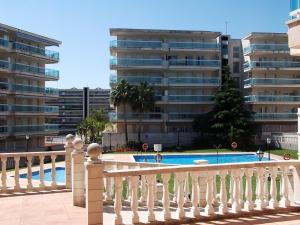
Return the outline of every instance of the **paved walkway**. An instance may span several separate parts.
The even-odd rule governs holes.
[[[86,212],[84,208],[76,207],[72,206],[71,192],[65,192],[63,193],[56,193],[8,197],[0,198],[0,225],[86,225]],[[194,223],[188,225],[246,225],[253,224],[257,225],[261,224],[268,225],[274,225],[278,224],[283,225],[300,225],[300,212],[289,212],[291,213],[286,213],[271,215],[246,217],[248,218],[228,219],[216,221]],[[108,225],[113,224],[113,210],[111,207],[109,211],[107,208],[104,217],[104,225]],[[130,221],[131,212],[123,211],[122,213],[125,219],[125,224],[131,224]],[[146,218],[146,209],[140,214],[143,220]]]

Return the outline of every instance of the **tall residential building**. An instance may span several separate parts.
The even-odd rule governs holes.
[[[110,62],[110,67],[113,72],[110,79],[112,87],[119,79],[126,79],[130,84],[137,85],[143,80],[154,87],[156,100],[155,107],[152,112],[146,113],[143,116],[142,130],[144,134],[158,133],[188,133],[193,132],[193,120],[195,116],[210,111],[214,105],[213,98],[221,83],[221,45],[219,41],[220,32],[200,31],[161,30],[143,29],[126,29],[112,28],[109,33],[115,38],[111,41],[110,50],[112,58]],[[115,113],[111,113],[110,118],[116,125],[117,133],[124,133],[124,117],[122,108],[117,108]],[[128,133],[138,133],[138,127],[137,114],[128,107]]]
[[[45,81],[57,81],[59,78],[59,71],[46,68],[45,64],[53,64],[59,62],[59,53],[46,48],[50,46],[58,46],[62,43],[56,40],[35,34],[6,25],[0,23],[0,150],[5,151],[26,150],[27,146],[29,150],[44,147],[44,135],[58,134],[58,126],[47,124],[46,118],[58,115],[58,107],[44,105],[46,100],[58,97],[58,90],[56,89],[45,87]]]
[[[262,138],[277,133],[294,133],[297,129],[297,117],[296,113],[300,103],[300,57],[290,56],[288,44],[288,36],[284,33],[258,33],[254,32],[249,34],[242,40],[244,51],[245,64],[244,65],[244,70],[247,75],[244,86],[246,93],[245,99],[255,113],[255,120],[259,125],[258,135]]]
[[[51,100],[47,101],[47,105],[54,105],[59,107],[59,116],[53,119],[52,122],[59,125],[59,130],[61,135],[63,135],[71,133],[75,133],[77,129],[77,125],[82,122],[85,118],[89,116],[92,111],[102,109],[107,112],[111,110],[109,101],[110,89],[102,89],[100,88],[92,89],[85,87],[82,89],[73,88],[69,89],[59,89],[59,100]]]
[[[288,32],[288,38],[290,51],[291,55],[300,56],[300,0],[290,0],[290,11],[291,21],[290,19],[287,23],[289,29]]]

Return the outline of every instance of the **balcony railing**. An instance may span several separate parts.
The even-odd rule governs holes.
[[[297,118],[297,113],[256,113],[254,116],[255,119],[258,120],[281,120],[292,119],[296,120]]]
[[[25,73],[36,74],[48,76],[48,77],[59,78],[59,71],[57,70],[32,66],[27,65],[23,64],[18,64],[18,63],[16,64],[12,64],[12,69],[17,72]]]
[[[162,42],[160,41],[147,41],[129,40],[114,40],[110,42],[110,47],[113,48],[129,48],[131,49],[138,48],[136,49],[141,48],[158,49],[162,48]]]
[[[9,69],[9,65],[8,61],[0,60],[0,69],[8,70]]]
[[[200,115],[203,115],[199,113],[169,113],[168,115],[168,119],[173,120],[191,120]]]
[[[129,120],[139,120],[141,116],[142,121],[143,120],[157,120],[162,119],[162,114],[160,113],[145,113],[141,114],[137,113],[129,113],[126,115],[126,119]],[[121,113],[110,112],[109,115],[110,122],[111,121],[123,120],[125,119],[125,115]]]
[[[127,81],[131,84],[138,84],[142,82],[146,82],[150,84],[158,84],[162,82],[162,77],[156,77],[152,76],[152,77],[146,75],[144,76],[118,76],[114,74],[111,74],[110,77],[110,84],[112,85],[116,83],[117,83],[118,80],[122,80],[123,79]]]
[[[45,106],[27,105],[16,105],[0,104],[0,112],[8,112],[6,111],[13,112],[18,112],[35,113],[58,113],[59,111],[59,107],[55,106]]]
[[[247,70],[255,68],[300,68],[300,62],[286,61],[253,61],[249,62],[244,63],[244,69]]]
[[[0,82],[0,90],[8,90],[9,88],[9,87],[8,83],[2,82]]]
[[[220,63],[220,61],[218,60],[203,60],[185,59],[170,59],[169,61],[169,65],[172,66],[183,66],[204,67],[219,67]]]
[[[14,133],[34,132],[41,132],[54,131],[58,131],[59,129],[59,125],[55,124],[45,124],[41,125],[21,125],[13,126],[11,132]]]
[[[59,94],[59,89],[57,89],[49,87],[41,87],[28,85],[16,84],[9,84],[4,82],[0,82],[0,90],[4,90],[9,91],[27,93],[35,93],[40,94],[53,95],[58,96]]]
[[[273,51],[271,52],[278,51],[284,51],[289,52],[289,49],[288,44],[252,44],[244,48],[244,53],[247,54],[256,51]]]
[[[299,9],[300,9],[300,0],[290,0],[290,10],[291,12],[296,10]]]
[[[169,48],[174,49],[188,49],[193,50],[191,49],[208,50],[218,50],[220,49],[220,45],[216,43],[212,42],[211,43],[203,42],[170,42],[169,44]]]
[[[168,83],[171,84],[194,84],[198,85],[199,84],[212,85],[216,85],[216,86],[220,85],[221,81],[219,78],[201,77],[202,78],[196,77],[169,77],[168,79]]]
[[[162,60],[160,59],[140,59],[122,58],[114,58],[110,60],[110,65],[121,66],[126,66],[124,67],[131,66],[161,66],[162,64]]]
[[[59,53],[55,51],[49,50],[44,48],[40,48],[35,46],[29,45],[22,43],[17,42],[13,42],[12,47],[14,49],[26,53],[43,56],[44,57],[58,61],[59,59]]]
[[[214,96],[210,95],[169,95],[168,97],[168,101],[173,102],[213,102],[213,100]]]
[[[7,133],[8,131],[8,127],[6,126],[0,126],[0,133]]]
[[[0,38],[0,46],[7,47],[9,46],[9,41],[5,39]]]
[[[291,79],[273,78],[251,78],[244,80],[244,85],[296,85],[300,84],[300,79]]]
[[[245,96],[245,101],[248,102],[300,102],[300,96],[281,95],[251,95],[249,96]]]

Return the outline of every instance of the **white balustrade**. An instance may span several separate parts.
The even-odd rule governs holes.
[[[207,174],[207,183],[206,196],[206,200],[205,215],[207,215],[208,216],[213,214],[214,213],[213,202],[213,184],[214,172],[212,171],[208,171]]]
[[[116,177],[115,180],[115,197],[114,201],[115,219],[115,225],[121,225],[122,223],[121,208],[122,210],[122,191],[123,185],[122,178],[120,177]]]
[[[276,180],[278,170],[277,167],[271,167],[270,169],[269,167],[271,180],[270,190],[270,194],[271,198],[269,202],[269,206],[271,209],[275,209],[278,205],[277,198],[276,200],[277,195]]]
[[[178,184],[177,198],[177,203],[178,205],[176,213],[178,218],[180,219],[185,218],[185,212],[183,207],[184,203],[184,184],[185,186],[186,173],[176,173],[176,177]]]
[[[253,193],[252,192],[252,182],[253,170],[251,169],[246,169],[245,172],[246,188],[245,193],[246,199],[246,203],[245,201],[244,207],[245,211],[252,211],[254,208],[252,197]]]
[[[15,192],[19,192],[20,190],[20,182],[19,167],[20,158],[19,156],[15,156],[14,158],[15,166],[15,183],[14,190]]]
[[[45,184],[44,179],[45,178],[44,173],[44,159],[45,159],[44,155],[39,155],[40,165],[40,182],[39,186],[42,190],[43,189],[45,188]]]
[[[282,180],[281,178],[282,183],[281,188],[282,186],[282,191],[281,189],[282,195],[280,201],[280,207],[286,208],[286,207],[290,206],[290,202],[288,198],[288,167],[286,166],[281,166],[282,176]]]
[[[136,176],[132,176],[131,178],[130,176],[131,192],[131,201],[132,219],[132,224],[137,223],[139,222],[138,207],[138,177]]]
[[[52,164],[51,169],[51,177],[52,181],[51,184],[52,188],[56,188],[57,183],[56,182],[56,166],[55,164],[56,156],[55,154],[51,154],[51,166]]]
[[[198,206],[199,204],[199,191],[198,180],[198,176],[199,176],[197,172],[193,172],[189,175],[191,175],[192,183],[192,210],[191,208],[194,217],[196,217],[200,216],[200,210]]]
[[[162,174],[163,188],[163,196],[162,200],[163,206],[163,210],[164,218],[165,220],[169,220],[171,217],[170,209],[169,208],[170,206],[169,191],[168,185],[170,177],[170,174]]]
[[[220,199],[219,212],[220,214],[224,214],[228,212],[227,199],[226,183],[226,179],[227,171],[225,170],[221,170],[220,173]]]
[[[32,161],[33,157],[29,155],[28,157],[27,155],[27,190],[30,191],[33,189],[32,178]]]
[[[147,178],[148,190],[147,198],[148,214],[148,221],[151,222],[155,221],[154,206],[154,187],[156,178],[156,174],[151,174],[153,175],[147,175],[146,180]]]

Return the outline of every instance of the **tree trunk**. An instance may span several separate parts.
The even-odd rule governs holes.
[[[123,104],[124,119],[124,123],[125,129],[124,127],[125,131],[125,142],[127,148],[128,145],[128,136],[127,121],[127,115],[126,106],[127,105]]]

